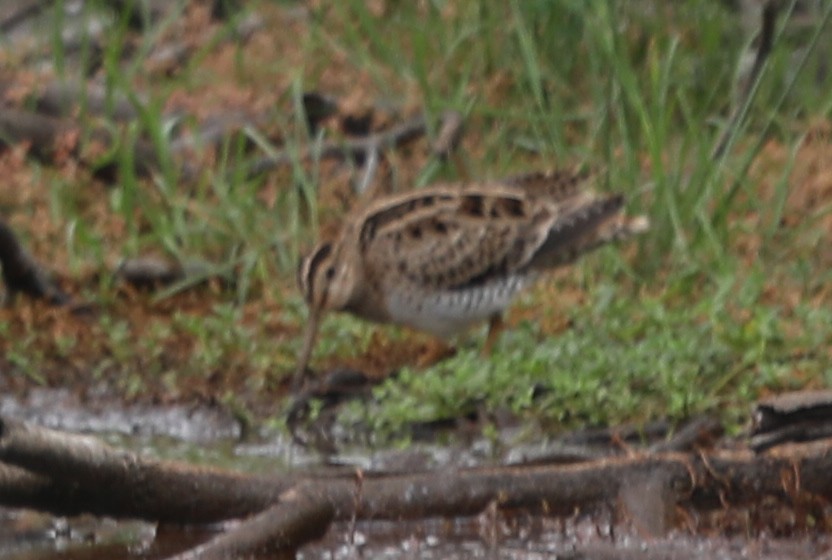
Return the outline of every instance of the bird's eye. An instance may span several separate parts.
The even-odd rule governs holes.
[[[327,280],[331,280],[334,278],[335,274],[335,269],[334,267],[330,267],[325,271],[325,276]]]

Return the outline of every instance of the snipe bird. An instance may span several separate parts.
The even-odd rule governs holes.
[[[321,243],[299,263],[298,282],[310,312],[297,366],[295,386],[306,369],[322,317],[329,311],[345,311],[372,322],[401,324],[445,339],[487,319],[494,328],[513,298],[544,271],[573,262],[579,256],[602,245],[647,230],[649,221],[644,216],[628,217],[623,212],[624,197],[620,194],[599,194],[583,187],[588,175],[561,171],[529,174],[495,182],[437,185],[377,199],[346,217],[335,240]],[[490,346],[497,329],[491,328],[486,344]]]

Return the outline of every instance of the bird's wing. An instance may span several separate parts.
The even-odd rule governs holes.
[[[520,191],[497,184],[459,188],[421,189],[393,199],[388,199],[368,210],[364,215],[359,236],[365,270],[427,289],[457,289],[484,283],[519,269],[545,239],[547,232],[534,225],[549,218],[541,214],[542,207]]]

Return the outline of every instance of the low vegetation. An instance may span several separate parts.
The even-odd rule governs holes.
[[[387,152],[381,170],[393,190],[467,177],[490,178],[559,166],[596,168],[599,188],[626,192],[629,211],[650,216],[652,231],[634,243],[596,253],[545,280],[510,312],[508,328],[491,357],[480,356],[481,332],[462,338],[455,356],[422,371],[413,366],[424,336],[339,316],[328,319],[312,361],[318,371],[346,365],[379,376],[399,372],[375,389],[375,398],[345,410],[344,421],[368,422],[380,433],[396,433],[405,423],[457,416],[477,407],[505,410],[556,429],[717,412],[736,427],[746,416],[749,402],[769,392],[830,384],[832,183],[832,89],[828,72],[832,5],[820,3],[807,19],[794,1],[778,10],[771,51],[758,74],[750,73],[761,17],[715,0],[684,2],[396,2],[352,0],[334,3],[246,2],[266,23],[245,40],[227,40],[233,23],[208,23],[205,7],[189,4],[138,35],[126,18],[115,18],[104,32],[100,67],[92,73],[111,99],[124,95],[139,114],[113,149],[42,163],[19,145],[0,154],[5,186],[0,196],[2,214],[77,301],[91,302],[95,312],[86,315],[23,299],[0,311],[2,386],[19,391],[36,384],[70,385],[84,391],[103,386],[125,399],[218,399],[244,414],[281,415],[306,313],[293,280],[298,255],[334,226],[357,197],[352,187],[365,170],[360,163],[317,158],[314,146],[343,133],[329,125],[310,132],[302,96],[310,91],[337,99],[340,110],[382,127],[424,110],[432,138],[443,113],[451,109],[464,115],[465,132],[455,158],[437,159],[424,140]],[[245,126],[214,148],[194,146],[199,170],[187,180],[171,154],[175,134],[211,116],[244,109],[265,116],[265,127]],[[123,259],[149,254],[200,265],[202,272],[162,291],[139,291],[114,280],[110,271]],[[49,79],[77,79],[92,53],[75,62],[60,40],[61,18],[54,17]],[[16,43],[4,43],[1,66],[27,91],[43,77],[26,65]],[[185,62],[173,68],[155,69],[154,49],[178,37],[193,49]],[[147,178],[136,170],[136,141],[148,140],[158,158],[158,169]],[[291,164],[264,174],[247,173],[253,159],[288,153]],[[89,18],[106,10],[89,1]],[[77,116],[91,129],[98,122],[82,113]],[[134,47],[130,65],[123,62],[126,45]],[[116,180],[100,171],[114,167]]]

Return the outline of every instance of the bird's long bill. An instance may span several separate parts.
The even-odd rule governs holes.
[[[320,312],[314,309],[310,309],[310,313],[308,319],[301,349],[298,359],[297,367],[294,378],[294,387],[298,388],[303,377],[311,355],[315,342],[319,326]]]

